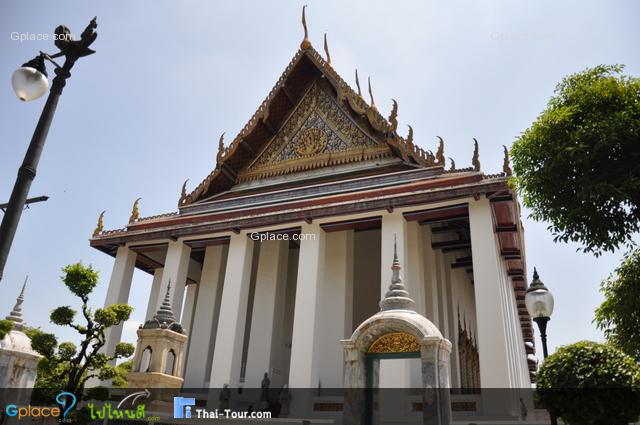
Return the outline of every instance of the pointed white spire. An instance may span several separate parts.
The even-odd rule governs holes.
[[[24,321],[22,318],[22,305],[24,301],[24,294],[26,286],[28,280],[28,276],[26,276],[25,280],[20,293],[16,300],[16,303],[8,316],[6,316],[6,320],[13,321],[13,330],[22,330],[24,327]]]
[[[394,255],[391,268],[392,270],[392,274],[391,283],[388,290],[380,304],[381,311],[396,310],[405,310],[414,311],[415,303],[411,298],[402,281],[400,274],[401,267],[397,253],[397,246],[396,235],[394,232]]]
[[[152,319],[146,322],[143,326],[144,329],[155,329],[159,328],[164,329],[168,329],[180,333],[184,333],[183,329],[180,323],[178,323],[172,309],[171,302],[171,281],[169,280],[166,293],[163,302]]]

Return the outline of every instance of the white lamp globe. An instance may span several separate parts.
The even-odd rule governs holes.
[[[49,84],[47,76],[35,68],[24,66],[14,72],[12,76],[12,86],[17,97],[22,101],[30,101],[38,98],[45,94],[48,88]]]
[[[554,306],[554,300],[553,296],[540,280],[537,272],[534,268],[533,280],[525,295],[525,305],[530,316],[535,319],[536,318],[544,317],[549,318],[553,312]]]

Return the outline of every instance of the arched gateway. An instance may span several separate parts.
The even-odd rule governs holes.
[[[343,424],[348,425],[372,424],[374,405],[372,401],[373,389],[378,388],[379,363],[382,358],[421,358],[423,424],[440,425],[449,424],[451,420],[451,412],[449,394],[449,384],[451,344],[431,321],[414,310],[415,303],[410,297],[400,277],[400,265],[395,245],[391,285],[380,305],[380,311],[360,324],[349,339],[341,341],[344,352],[344,385],[347,390],[345,403]]]

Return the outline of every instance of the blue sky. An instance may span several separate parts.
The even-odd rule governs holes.
[[[101,307],[114,260],[88,246],[88,241],[100,211],[106,209],[105,224],[108,229],[125,226],[135,198],[141,197],[141,215],[146,216],[175,210],[182,182],[189,177],[191,189],[214,168],[218,134],[235,135],[258,107],[295,53],[303,36],[300,21],[301,1],[114,1],[109,2],[5,0],[0,6],[0,100],[0,201],[8,200],[15,176],[45,99],[21,104],[10,87],[11,73],[40,50],[55,52],[52,41],[12,41],[11,33],[52,33],[57,24],[67,24],[77,36],[94,15],[98,16],[97,54],[78,61],[60,102],[30,196],[49,195],[51,199],[24,212],[0,289],[0,316],[8,314],[26,274],[30,276],[23,313],[28,323],[57,333],[63,341],[74,334],[47,322],[51,308],[75,302],[59,280],[61,266],[80,260],[97,268],[103,277],[93,296],[94,304]],[[445,152],[461,167],[470,165],[474,138],[478,138],[483,171],[500,172],[503,144],[509,146],[542,110],[561,77],[597,64],[627,64],[626,73],[640,76],[640,54],[638,50],[640,3],[633,1],[448,1],[308,1],[307,18],[312,44],[322,51],[322,34],[327,31],[334,68],[351,84],[356,66],[363,82],[370,74],[377,106],[387,115],[393,98],[398,100],[400,129],[412,124],[417,144],[430,150],[436,146],[436,134],[446,139]],[[556,310],[548,329],[550,349],[582,339],[602,339],[592,323],[593,311],[600,302],[599,282],[615,268],[623,252],[596,257],[577,252],[575,244],[555,244],[544,223],[530,221],[524,212],[529,276],[534,265],[556,298]],[[143,319],[151,279],[144,272],[135,272],[130,302],[136,309],[124,337],[134,343],[136,324]]]

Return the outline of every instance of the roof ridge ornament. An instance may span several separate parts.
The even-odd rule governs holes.
[[[305,10],[307,6],[308,5],[304,5],[302,9],[302,17],[301,21],[304,29],[304,38],[300,46],[301,49],[306,50],[312,47],[308,35],[308,30],[306,21]]]
[[[396,100],[392,99],[393,104],[391,112],[389,116],[388,120],[390,124],[389,132],[393,133],[396,132],[398,124],[397,118],[398,116],[398,104]]]
[[[129,220],[129,224],[135,223],[139,218],[139,201],[143,198],[137,198],[134,202],[134,203],[132,207],[132,211]]]
[[[218,150],[216,157],[216,161],[218,166],[220,166],[225,153],[224,141],[224,137],[226,133],[227,132],[223,132],[220,137],[219,139]]]
[[[451,163],[450,171],[456,171],[456,166],[455,162],[453,158],[449,157],[449,159]]]
[[[406,144],[407,144],[409,148],[413,150],[413,146],[414,133],[413,129],[411,125],[407,124],[408,128],[408,136],[407,134]]]
[[[356,67],[355,72],[355,81],[357,88],[358,95],[361,99],[362,98],[362,94],[360,84],[359,82],[358,71]]]
[[[509,155],[507,147],[503,145],[504,152],[503,167],[503,172],[506,176],[510,176],[512,175],[512,171],[510,167],[509,160]]]
[[[189,180],[190,179],[186,179],[183,184],[181,190],[181,194],[179,199],[178,206],[179,207],[183,204],[188,196],[187,193],[186,189],[187,183]]]
[[[442,137],[438,136],[436,136],[439,140],[438,148],[436,153],[435,155],[438,165],[442,166],[446,166],[446,162],[444,154],[444,141]]]
[[[389,289],[380,303],[380,307],[381,311],[400,310],[414,311],[415,303],[411,298],[405,286],[402,281],[400,274],[401,266],[398,258],[397,249],[397,236],[394,232],[394,255],[392,265],[391,267],[392,271],[391,283]]]
[[[475,171],[480,171],[479,151],[479,147],[478,142],[476,138],[473,138],[474,142],[474,150],[472,160],[472,164],[474,168]]]
[[[368,77],[368,89],[371,103],[370,106],[372,110],[377,111],[377,106],[376,108],[375,102],[372,91],[371,83],[371,79],[372,78]]]
[[[12,310],[8,316],[6,316],[6,320],[13,322],[13,330],[21,331],[24,327],[24,321],[22,318],[22,305],[24,301],[24,294],[26,286],[28,279],[28,275],[27,275],[24,282],[20,293]]]
[[[327,34],[325,31],[324,36],[324,49],[326,56],[326,61],[329,66],[332,66],[331,57],[329,51],[328,43],[327,38]]]
[[[104,221],[103,219],[106,212],[106,210],[103,210],[100,214],[98,218],[97,224],[92,234],[92,237],[96,237],[100,235],[104,229]]]

